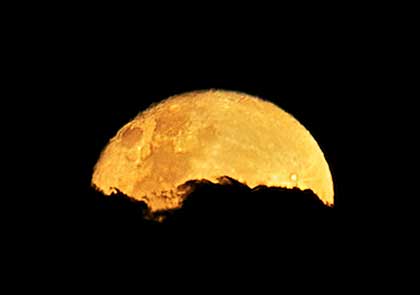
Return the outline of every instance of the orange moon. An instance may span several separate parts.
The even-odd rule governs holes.
[[[187,193],[179,187],[189,180],[204,179],[215,182],[222,176],[228,176],[241,182],[252,188],[261,185],[291,188],[310,189],[327,205],[332,206],[334,202],[333,182],[329,167],[319,146],[308,130],[291,115],[272,103],[243,93],[219,90],[207,90],[186,93],[174,96],[148,108],[120,129],[108,143],[95,166],[92,181],[93,186],[106,195],[110,195],[117,190],[135,199],[146,202],[152,211],[172,209],[180,207]]]

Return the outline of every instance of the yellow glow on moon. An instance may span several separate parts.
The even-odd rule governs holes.
[[[92,184],[108,196],[117,189],[128,196],[146,202],[152,211],[171,209],[180,207],[186,194],[179,186],[189,180],[206,179],[215,182],[222,176],[228,176],[252,187],[261,185],[291,188],[310,189],[326,204],[332,206],[334,202],[333,182],[328,165],[320,148],[309,132],[293,117],[272,103],[252,96],[237,92],[217,90],[208,90],[185,93],[171,97],[156,105],[150,107],[120,129],[103,151],[94,169]]]

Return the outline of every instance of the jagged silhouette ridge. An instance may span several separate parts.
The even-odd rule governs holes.
[[[140,225],[155,225],[159,224],[174,225],[222,224],[241,222],[265,222],[270,223],[288,220],[303,221],[321,216],[332,209],[324,204],[311,190],[290,189],[274,187],[259,186],[253,189],[229,177],[225,176],[218,179],[219,183],[215,183],[205,180],[191,180],[180,186],[192,192],[185,199],[181,208],[167,211],[151,213],[146,203],[132,199],[120,192],[107,197],[98,192],[94,192],[94,207],[99,213],[99,218],[105,218],[109,221],[119,222],[126,221],[134,222]],[[160,223],[156,220],[163,221]]]

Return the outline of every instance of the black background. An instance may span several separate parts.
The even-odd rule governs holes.
[[[157,273],[170,268],[178,272],[187,264],[192,272],[204,265],[212,265],[228,277],[242,268],[253,273],[261,270],[266,262],[287,272],[294,271],[298,277],[316,275],[318,264],[328,269],[315,277],[325,283],[325,274],[346,280],[345,290],[354,283],[353,274],[345,275],[340,270],[355,267],[371,282],[369,264],[376,270],[391,263],[411,260],[413,256],[401,257],[409,245],[404,238],[412,239],[416,223],[409,218],[417,215],[412,197],[390,189],[393,182],[379,176],[379,170],[394,177],[389,163],[394,153],[383,153],[383,147],[393,147],[395,131],[387,125],[396,118],[389,115],[388,101],[392,102],[393,113],[405,102],[396,100],[393,90],[399,90],[394,75],[393,45],[400,42],[389,39],[394,27],[372,17],[381,14],[379,9],[362,8],[357,14],[343,7],[330,14],[330,7],[301,7],[292,13],[282,8],[264,10],[254,9],[244,14],[236,7],[231,10],[196,7],[196,13],[157,9],[154,14],[144,10],[105,12],[99,7],[92,8],[83,7],[72,13],[65,9],[43,16],[35,14],[14,37],[13,69],[8,76],[19,78],[10,99],[17,104],[20,117],[25,119],[22,145],[11,144],[23,158],[31,158],[24,166],[36,171],[29,172],[16,165],[18,185],[13,187],[26,200],[10,223],[22,222],[29,233],[13,231],[24,238],[20,254],[31,253],[40,265],[45,262],[42,252],[59,258],[57,264],[59,270],[63,260],[77,266],[78,271],[87,273],[87,280],[92,279],[86,264],[103,267],[104,272],[116,274],[120,268],[107,269],[111,262],[141,260],[134,268],[147,272],[154,266]],[[190,223],[186,228],[143,227],[140,221],[125,217],[133,213],[132,206],[120,208],[103,206],[90,187],[93,167],[107,142],[122,126],[152,103],[186,91],[217,88],[244,92],[272,101],[297,118],[314,136],[324,153],[333,175],[335,190],[335,208],[315,222],[309,217],[296,224],[294,219],[272,216],[269,223],[240,220],[225,227]],[[390,245],[396,241],[399,252],[394,256]],[[223,200],[217,199],[217,206],[224,207]],[[303,268],[312,275],[303,275]],[[406,198],[407,202],[395,201]]]

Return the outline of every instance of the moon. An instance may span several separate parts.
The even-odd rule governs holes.
[[[219,90],[207,90],[190,92],[174,96],[148,108],[120,129],[103,150],[94,168],[91,184],[106,195],[110,195],[117,190],[132,198],[146,202],[151,212],[179,208],[187,194],[182,185],[187,181],[205,179],[216,183],[221,176],[228,176],[252,188],[261,185],[290,188],[311,189],[327,206],[333,206],[334,202],[333,180],[328,164],[319,146],[308,130],[292,116],[271,102],[239,92]]]

